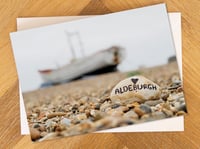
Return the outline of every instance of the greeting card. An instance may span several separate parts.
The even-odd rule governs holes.
[[[61,137],[75,135],[118,127],[131,125],[183,115],[186,111],[185,103],[182,86],[175,54],[175,50],[165,5],[160,4],[152,6],[90,18],[43,27],[17,32],[11,34],[11,39],[24,101],[31,135],[33,141],[39,141]]]

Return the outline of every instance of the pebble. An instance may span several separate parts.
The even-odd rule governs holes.
[[[92,130],[89,130],[93,127],[92,126],[91,122],[85,122],[83,123],[82,123],[78,125],[80,130],[80,132],[84,133]]]
[[[41,112],[38,117],[38,119],[41,119],[47,116],[46,115],[44,112]]]
[[[179,111],[183,111],[187,112],[186,105],[187,104],[184,103],[180,104],[179,108],[178,106],[177,109]]]
[[[152,100],[159,99],[161,94],[160,87],[156,84],[148,79],[142,76],[135,76],[128,78],[119,82],[113,89],[111,93],[110,97],[112,100],[119,99],[124,100],[137,97],[136,98],[140,99],[140,101]]]
[[[112,109],[106,113],[109,114],[111,116],[122,116],[124,113],[122,110]]]
[[[44,125],[42,124],[34,124],[33,127],[34,128],[40,131],[45,131],[46,129]]]
[[[66,130],[66,125],[59,124],[61,125],[57,125],[55,128],[55,131],[60,132],[64,130]]]
[[[121,104],[117,103],[114,104],[110,107],[113,109],[120,107]]]
[[[87,119],[87,115],[85,113],[81,113],[81,114],[76,115],[76,118],[80,121],[86,119]]]
[[[149,105],[145,104],[141,104],[139,108],[143,111],[145,112],[143,113],[151,113],[152,111],[151,112],[151,107]]]
[[[152,114],[152,118],[156,120],[157,119],[161,119],[166,118],[166,115],[161,111],[157,111],[153,113]]]
[[[44,117],[40,119],[40,122],[44,122],[49,119],[46,117]]]
[[[184,97],[183,94],[183,92],[175,94],[170,94],[170,96],[166,99],[170,102],[175,101],[175,100],[179,100],[179,99]]]
[[[124,114],[124,117],[128,117],[134,119],[138,119],[138,115],[132,110],[129,111]]]
[[[32,113],[32,117],[35,118],[39,117],[38,116],[38,114],[34,113]]]
[[[39,128],[40,131],[42,132],[46,130],[45,125],[41,124]]]
[[[67,118],[63,118],[60,122],[62,124],[67,125],[65,126],[70,126],[71,124],[71,120]]]
[[[48,120],[49,119],[57,116],[62,116],[66,115],[66,113],[60,112],[53,112],[55,113],[51,113],[47,115]]]
[[[136,123],[140,123],[176,116],[183,115],[187,112],[182,88],[180,83],[175,81],[170,83],[171,78],[161,80],[163,84],[159,81],[155,81],[159,86],[153,82],[141,76],[134,76],[119,82],[115,87],[112,83],[109,90],[105,87],[99,87],[98,90],[92,88],[88,93],[80,91],[79,93],[75,92],[73,93],[78,95],[67,94],[67,99],[63,97],[61,98],[55,95],[56,101],[49,97],[48,101],[45,101],[45,105],[41,100],[37,106],[32,105],[29,113],[28,114],[28,120],[34,136],[31,138],[35,141],[39,141],[66,136],[76,135],[88,132],[110,128],[128,125]],[[120,87],[125,92],[112,96],[111,97],[113,91],[116,87]],[[145,90],[143,84],[155,85],[156,90],[150,89],[150,86],[145,85]],[[126,92],[127,86],[129,91],[131,88],[130,83],[132,86],[133,90]],[[123,79],[119,78],[116,78],[116,82]],[[154,77],[154,81],[156,77],[159,78],[159,76]],[[141,87],[140,90],[136,87]],[[93,91],[95,94],[91,95]],[[133,86],[134,83],[137,86]],[[134,87],[137,88],[135,91]]]
[[[100,108],[100,111],[105,112],[107,110],[105,109],[111,108],[111,104],[110,104],[106,102],[107,103],[102,104]]]
[[[167,101],[167,99],[169,96],[169,91],[167,90],[168,91],[163,91],[161,95],[161,99],[164,99],[162,100]]]
[[[101,104],[98,103],[94,103],[92,107],[92,109],[94,109],[99,110],[101,105]]]
[[[174,106],[177,110],[180,106],[181,105],[180,102],[176,102],[175,101]]]
[[[128,99],[124,100],[121,100],[121,103],[127,105],[127,104],[138,103],[144,103],[144,101],[136,97]]]
[[[181,104],[185,102],[185,99],[184,98],[180,98],[179,101]]]
[[[53,130],[57,123],[53,121],[50,119],[48,119],[45,125],[46,125],[46,127],[49,131]]]
[[[40,127],[40,125],[36,123],[36,124],[33,125],[33,128],[37,128],[36,129]]]
[[[80,119],[79,121],[77,118],[73,118],[75,119],[72,119],[71,123],[75,125],[80,123]]]
[[[40,136],[43,137],[47,135],[48,133],[44,131],[45,132],[41,132]]]
[[[176,114],[176,116],[184,115],[186,113],[183,111],[178,111]]]
[[[172,117],[173,116],[173,112],[165,108],[164,109],[163,107],[162,112],[166,114],[167,117]]]
[[[154,106],[158,104],[163,103],[163,100],[161,99],[159,100],[154,100],[146,101],[144,104],[151,106]]]
[[[53,132],[52,132],[47,134],[45,136],[39,140],[39,142],[46,140],[48,140],[53,139],[58,137],[58,133],[56,132],[57,133]]]
[[[172,110],[170,109],[170,105],[167,101],[166,103],[161,103],[160,105],[162,106],[160,107],[168,110]],[[159,104],[158,103],[158,105],[159,105]]]
[[[128,111],[129,109],[129,108],[125,106],[121,106],[115,109],[123,112],[124,112],[124,113]]]
[[[138,114],[137,115],[141,117],[141,116],[145,114],[145,112],[138,107],[136,107],[135,109],[134,107],[134,112]]]
[[[111,97],[104,97],[106,98],[101,98],[99,101],[99,103],[103,103],[107,101],[107,102],[112,100],[109,98]]]
[[[90,111],[91,110],[87,109],[85,111],[86,116],[89,117],[90,115]]]
[[[148,120],[150,117],[150,115],[149,114],[146,114],[142,115],[141,119],[144,120],[150,121]]]
[[[92,110],[91,109],[90,114],[93,118],[93,122],[94,121],[101,119],[103,117],[103,113],[97,110]]]
[[[127,104],[127,107],[130,108],[138,107],[140,104],[138,102],[134,102],[130,104]]]
[[[183,88],[181,87],[179,87],[179,89],[178,87],[176,91],[179,92],[183,92]]]
[[[86,107],[86,106],[83,105],[79,107],[79,112],[82,113],[85,111]]]
[[[30,131],[31,139],[34,141],[40,138],[40,133],[37,129],[33,128],[30,128]]]
[[[175,84],[180,84],[181,83],[180,78],[178,75],[174,75],[171,77],[171,81]]]

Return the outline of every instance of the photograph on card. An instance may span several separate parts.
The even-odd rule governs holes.
[[[183,115],[187,112],[184,97],[182,83],[177,63],[175,50],[166,8],[164,4],[150,6],[106,15],[105,15],[42,27],[11,33],[11,41],[17,68],[18,75],[22,91],[32,141],[40,141],[69,136],[71,136],[103,130],[111,128],[126,126]]]

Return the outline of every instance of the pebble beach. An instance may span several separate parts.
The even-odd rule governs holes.
[[[92,77],[82,80],[77,80],[69,83],[41,89],[31,92],[23,93],[24,100],[31,137],[32,141],[40,141],[63,137],[76,135],[123,126],[136,124],[183,115],[187,113],[181,79],[179,75],[177,63],[175,61],[168,64],[151,68],[142,68],[136,71],[124,72],[119,72],[109,73]],[[159,85],[161,93],[158,98],[149,100],[140,100],[134,97],[123,99],[111,98],[111,94],[112,90],[120,81],[135,75],[140,75],[145,77]]]

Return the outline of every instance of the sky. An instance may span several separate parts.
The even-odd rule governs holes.
[[[152,67],[158,65],[166,64],[169,57],[175,55],[175,50],[166,9],[164,4],[158,5],[109,14],[90,18],[43,27],[17,32],[11,34],[11,40],[19,78],[22,90],[22,92],[31,91],[39,88],[42,83],[38,70],[58,68],[70,62],[72,58],[66,32],[79,32],[84,49],[84,52],[86,56],[115,45],[123,47],[126,52],[126,56],[123,62],[117,67],[121,71],[135,70],[140,66]],[[79,44],[76,36],[72,37],[73,44],[76,49],[76,53],[78,57],[81,57]]]

